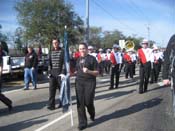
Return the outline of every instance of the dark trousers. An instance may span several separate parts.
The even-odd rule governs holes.
[[[91,118],[94,118],[95,117],[95,113],[94,100],[95,94],[96,80],[90,79],[86,80],[88,79],[76,79],[76,92],[77,106],[78,116],[79,124],[80,128],[82,126],[86,126],[87,124],[87,120],[86,111],[85,107],[87,107],[87,110],[90,115]]]
[[[154,62],[153,67],[153,69],[151,69],[151,81],[149,82],[153,83],[158,81],[159,69],[159,64],[157,63],[156,65]]]
[[[10,105],[11,107],[12,101],[4,95],[0,93],[0,99],[3,103],[9,107]]]
[[[152,63],[148,62],[144,64],[141,64],[140,67],[140,73],[139,71],[140,76],[139,91],[139,93],[142,93],[147,91],[148,83],[149,83],[149,79],[151,68],[151,64]]]
[[[57,76],[51,76],[49,80],[49,106],[51,107],[55,107],[55,100],[56,90],[59,89],[60,91],[61,77]]]
[[[105,60],[105,71],[108,75],[110,73],[111,63],[108,59],[106,62]]]
[[[133,75],[136,75],[135,71],[136,69],[136,61],[134,61],[133,64]]]
[[[99,63],[99,74],[103,76],[104,70],[104,61],[103,61]]]
[[[134,64],[132,63],[126,63],[125,65],[126,67],[125,78],[128,78],[128,75],[130,75],[130,78],[133,78],[133,72]]]
[[[1,94],[2,83],[2,79],[1,81],[2,77],[2,74],[0,72],[0,92]]]
[[[110,85],[111,83],[110,88],[114,88],[114,75],[116,80],[115,84],[115,88],[118,88],[119,80],[120,73],[119,68],[119,64],[115,65],[115,66],[111,68],[111,80]]]

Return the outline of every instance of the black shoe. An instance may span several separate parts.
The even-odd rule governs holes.
[[[144,92],[147,92],[147,89],[145,89]]]
[[[61,108],[62,106],[63,105],[59,104],[58,108]]]
[[[13,108],[12,104],[8,106],[8,111],[11,112]]]
[[[143,94],[143,91],[138,91],[139,94]]]
[[[153,84],[155,82],[151,81],[150,80],[150,84]]]
[[[111,87],[108,89],[111,90],[115,88]]]
[[[48,106],[47,109],[51,110],[55,110],[55,107],[53,106]]]
[[[79,126],[78,128],[79,130],[83,130],[87,128],[87,125],[83,126]]]
[[[95,117],[90,117],[90,119],[91,121],[95,121]]]

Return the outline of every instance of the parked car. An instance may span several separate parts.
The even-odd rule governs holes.
[[[38,59],[38,73],[41,74],[44,72],[47,72],[48,70],[49,60],[48,55],[42,55],[41,58]]]
[[[11,66],[12,74],[23,74],[24,70],[25,57],[11,57]]]
[[[3,69],[2,74],[5,75],[11,75],[12,71],[11,73],[11,57],[9,56],[3,56]]]

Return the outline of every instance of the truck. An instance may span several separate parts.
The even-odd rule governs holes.
[[[24,71],[24,57],[15,57],[7,56],[3,56],[3,68],[2,75],[5,76],[20,75],[22,75]]]

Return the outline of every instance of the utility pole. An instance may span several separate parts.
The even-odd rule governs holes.
[[[148,34],[147,38],[148,36],[148,42],[150,39],[150,28],[148,24],[147,29],[147,34],[148,32],[147,36]]]
[[[86,25],[86,29],[85,40],[88,45],[89,43],[89,0],[86,0],[86,23],[85,21]]]

